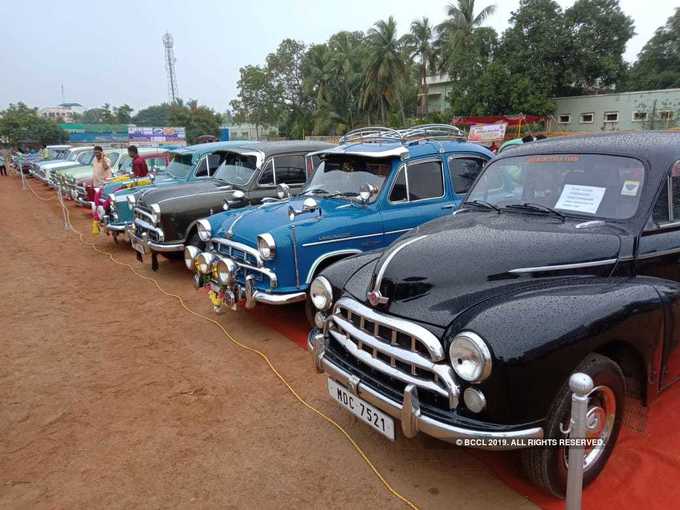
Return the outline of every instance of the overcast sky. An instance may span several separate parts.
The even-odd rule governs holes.
[[[60,103],[62,82],[66,101],[76,101],[89,108],[107,103],[114,105],[127,103],[136,109],[168,100],[161,37],[165,31],[172,32],[175,41],[176,67],[180,96],[186,99],[193,98],[222,112],[235,95],[239,68],[248,64],[260,64],[282,39],[289,37],[309,43],[325,42],[332,33],[343,30],[366,30],[377,20],[393,15],[402,34],[413,19],[427,16],[434,25],[445,17],[446,0],[346,0],[339,2],[312,0],[204,0],[197,2],[170,0],[148,0],[104,2],[79,0],[3,1],[0,6],[1,33],[0,58],[0,109],[10,103],[21,101],[33,106],[48,106]],[[635,20],[636,35],[629,44],[624,58],[632,62],[645,43],[680,4],[680,0],[621,0],[624,11]],[[487,23],[500,32],[507,27],[510,12],[517,8],[520,0],[496,0],[497,12]],[[564,8],[572,5],[575,0],[557,0]],[[494,0],[478,1],[481,8]]]

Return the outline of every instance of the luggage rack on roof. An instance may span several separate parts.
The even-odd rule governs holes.
[[[466,135],[458,128],[454,126],[446,124],[424,124],[405,129],[397,130],[391,128],[381,127],[365,127],[352,130],[345,134],[340,140],[340,145],[355,143],[380,143],[391,142],[404,144],[424,140],[464,140]]]

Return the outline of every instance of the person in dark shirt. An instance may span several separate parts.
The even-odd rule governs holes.
[[[143,177],[147,176],[148,172],[148,168],[145,160],[139,155],[137,147],[131,144],[128,148],[128,154],[132,160],[132,172],[135,177]]]

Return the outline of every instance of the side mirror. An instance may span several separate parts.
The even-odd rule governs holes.
[[[294,221],[296,216],[306,213],[315,211],[320,209],[318,202],[314,198],[308,197],[303,202],[303,206],[301,210],[297,210],[292,207],[294,206],[289,206],[289,220]]]
[[[286,199],[290,197],[290,186],[284,183],[282,183],[278,185],[277,190],[277,194],[278,198],[282,200]]]
[[[366,204],[374,197],[377,195],[378,191],[377,187],[371,184],[363,184],[360,189],[359,197],[362,203]]]

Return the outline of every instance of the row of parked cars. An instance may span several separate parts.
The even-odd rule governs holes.
[[[394,440],[397,420],[405,437],[422,433],[460,445],[501,449],[520,448],[527,476],[551,493],[562,497],[565,491],[568,447],[562,442],[570,423],[569,375],[577,371],[589,374],[596,384],[589,397],[584,473],[586,485],[603,469],[618,437],[629,393],[648,405],[680,377],[680,133],[624,133],[554,139],[518,145],[496,156],[480,145],[466,143],[461,132],[451,126],[431,125],[402,130],[367,128],[348,133],[337,146],[318,142],[231,142],[197,145],[147,157],[167,163],[150,179],[118,178],[82,199],[79,186],[68,188],[68,179],[60,183],[81,203],[90,205],[102,227],[116,241],[126,238],[141,260],[148,257],[158,270],[158,255],[183,259],[196,287],[206,288],[215,311],[304,302],[311,329],[307,341],[316,369],[327,374],[330,397],[382,435]],[[536,439],[552,440],[533,448]]]

